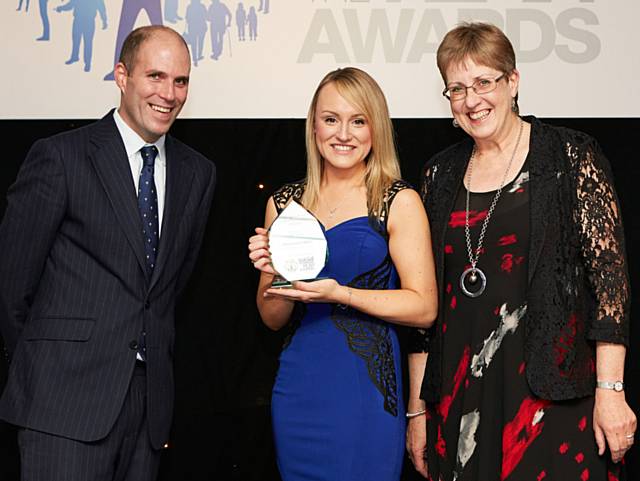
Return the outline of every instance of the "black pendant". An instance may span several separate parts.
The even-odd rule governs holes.
[[[464,271],[460,277],[460,287],[464,294],[471,298],[475,298],[481,295],[485,290],[487,282],[486,277],[482,270],[476,267],[475,269],[471,267]],[[480,285],[477,288],[478,280]],[[467,288],[468,285],[471,289]]]

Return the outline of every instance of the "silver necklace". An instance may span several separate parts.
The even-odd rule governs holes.
[[[524,121],[520,120],[520,126],[519,131],[513,151],[499,187],[494,196],[482,225],[478,240],[477,249],[473,250],[471,244],[469,218],[471,182],[473,164],[476,152],[476,147],[473,148],[469,162],[467,174],[466,206],[465,213],[465,237],[470,267],[463,271],[460,277],[460,287],[464,294],[473,298],[480,296],[485,290],[487,282],[486,276],[482,270],[476,266],[481,252],[485,234],[490,220],[505,184],[508,173],[511,167],[518,148],[523,130]],[[478,282],[480,280],[480,285],[476,290],[472,290]],[[467,287],[467,282],[470,287]]]
[[[343,205],[354,189],[353,185],[347,191],[337,205],[332,209],[329,206],[323,198],[323,200],[328,210],[328,215],[329,219],[332,219],[337,210]]]

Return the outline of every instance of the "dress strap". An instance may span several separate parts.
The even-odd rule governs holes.
[[[387,236],[387,225],[389,213],[392,203],[398,193],[403,190],[413,188],[409,183],[399,178],[389,185],[385,190],[383,196],[383,203],[381,212],[372,211],[369,215],[371,225],[386,238]]]
[[[381,212],[371,211],[369,216],[373,226],[386,237],[386,229],[389,211],[393,201],[398,193],[403,190],[413,188],[409,183],[400,179],[391,183],[385,190],[383,196],[383,204]],[[273,198],[278,215],[287,205],[291,199],[300,202],[306,187],[306,182],[303,180],[285,184],[273,193]]]
[[[306,187],[306,183],[303,179],[302,181],[294,182],[285,184],[273,193],[273,198],[278,215],[285,208],[291,199],[300,202],[301,199]]]

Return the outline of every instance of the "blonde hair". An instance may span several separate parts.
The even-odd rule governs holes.
[[[446,86],[447,81],[446,72],[451,65],[459,65],[470,59],[477,64],[492,68],[510,75],[516,68],[516,61],[515,54],[512,44],[500,28],[492,24],[479,22],[463,22],[448,32],[440,44],[437,51],[437,65]],[[516,109],[518,96],[516,93],[515,103]]]
[[[394,132],[385,97],[379,86],[371,76],[362,70],[352,67],[348,67],[331,71],[322,79],[315,92],[311,102],[306,121],[306,140],[307,162],[306,189],[302,197],[302,204],[310,210],[314,209],[318,202],[323,170],[323,160],[317,147],[314,127],[317,103],[321,91],[327,84],[332,84],[341,96],[362,113],[370,127],[372,138],[372,148],[366,159],[365,182],[367,193],[367,206],[370,213],[379,214],[382,210],[385,189],[401,176],[394,138]]]

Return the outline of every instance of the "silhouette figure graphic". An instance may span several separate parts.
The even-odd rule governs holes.
[[[16,11],[21,11],[24,0],[19,0],[19,3],[17,8]],[[30,0],[26,0],[25,11],[26,12],[28,12],[29,8]]]
[[[39,0],[39,10],[43,28],[43,34],[35,40],[39,41],[49,41],[50,37],[50,27],[47,8],[48,0]]]
[[[247,17],[247,21],[249,26],[249,36],[251,41],[255,41],[257,37],[258,17],[256,12],[255,7],[251,6]]]
[[[104,0],[69,0],[66,4],[56,7],[57,12],[73,10],[74,17],[72,27],[72,50],[70,58],[64,63],[69,64],[73,64],[79,60],[79,54],[80,42],[83,41],[83,49],[84,71],[89,72],[91,68],[92,53],[95,30],[95,17],[98,12],[102,21],[102,30],[107,29],[107,15]]]
[[[212,51],[211,58],[217,60],[222,53],[223,50],[224,38],[227,28],[231,26],[232,15],[227,6],[218,0],[212,0],[208,10],[208,19],[210,23],[210,32]]]
[[[192,0],[188,6],[186,12],[186,22],[187,26],[186,39],[191,47],[192,57],[194,66],[198,66],[198,61],[203,60],[203,48],[204,40],[207,30],[207,25],[206,21],[208,16],[206,7],[202,4],[200,0]]]
[[[175,23],[183,18],[178,15],[178,0],[165,0],[164,9],[164,20],[170,23]]]
[[[236,19],[236,23],[238,30],[238,37],[240,41],[245,41],[245,26],[247,22],[247,18],[245,9],[242,2],[239,2],[235,13]]]
[[[139,14],[142,10],[146,11],[152,25],[162,25],[162,17],[160,0],[123,0],[121,13],[118,30],[113,63],[115,65],[118,61],[123,43],[127,35],[131,32]],[[104,80],[114,80],[113,70],[104,77]],[[40,0],[41,2],[47,0]]]
[[[260,11],[264,13],[264,14],[268,14],[269,12],[269,8],[270,0],[260,0],[259,8],[258,11]]]

